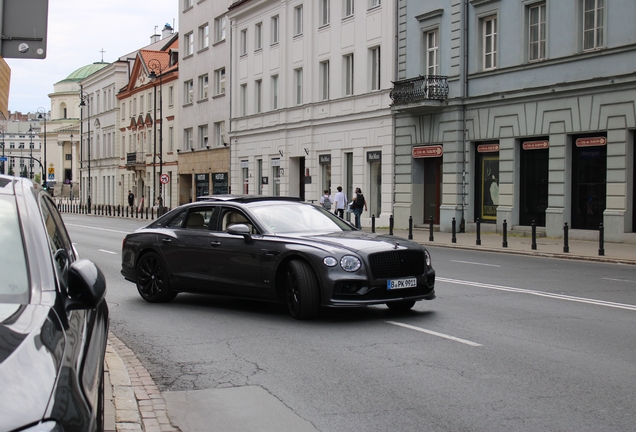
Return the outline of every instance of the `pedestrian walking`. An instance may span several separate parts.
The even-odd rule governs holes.
[[[334,197],[335,209],[334,213],[340,217],[340,218],[344,219],[344,211],[347,205],[347,199],[346,195],[342,191],[342,186],[337,186],[337,192]]]
[[[138,210],[138,212],[142,212],[144,208],[144,196],[142,195],[139,201]]]
[[[355,189],[355,196],[352,202],[352,209],[355,216],[355,222],[356,228],[361,229],[361,225],[360,220],[363,209],[367,212],[367,204],[364,195],[359,187]]]
[[[323,194],[320,199],[320,203],[324,209],[325,208],[327,211],[331,211],[332,203],[331,197],[330,197],[328,189],[325,189]]]
[[[72,203],[74,198],[73,184],[74,183],[70,182],[70,190],[69,195],[71,203]]]
[[[131,190],[129,190],[128,199],[128,204],[131,209],[134,205],[134,197],[135,197]]]

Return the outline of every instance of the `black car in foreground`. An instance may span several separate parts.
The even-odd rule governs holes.
[[[292,316],[298,319],[315,318],[322,307],[357,307],[385,303],[390,309],[405,310],[412,308],[416,301],[435,299],[435,274],[428,251],[418,243],[393,236],[367,233],[356,228],[319,206],[290,197],[238,196],[203,196],[199,201],[178,207],[147,226],[127,235],[123,241],[122,276],[135,283],[141,296],[150,303],[171,301],[180,292],[210,293],[227,296],[286,302]]]
[[[105,300],[106,283],[103,274],[92,262],[78,258],[59,213],[48,193],[27,179],[0,175],[0,356],[0,431],[103,431],[103,372],[108,330],[108,310]]]

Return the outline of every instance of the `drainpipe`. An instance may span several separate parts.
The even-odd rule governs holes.
[[[461,95],[462,101],[462,187],[461,219],[459,232],[464,234],[466,226],[465,216],[466,198],[466,162],[467,127],[466,108],[466,99],[468,95],[468,62],[469,58],[468,41],[468,20],[469,0],[464,0],[464,8],[462,21],[463,27],[463,66],[462,74],[463,74]]]

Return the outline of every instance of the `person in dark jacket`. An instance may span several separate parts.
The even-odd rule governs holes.
[[[355,196],[353,200],[352,209],[355,216],[355,224],[358,229],[361,229],[360,219],[363,209],[367,212],[367,204],[364,195],[359,187],[355,189]]]

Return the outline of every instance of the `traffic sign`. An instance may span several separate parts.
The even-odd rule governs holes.
[[[165,184],[169,183],[170,179],[169,175],[164,173],[165,174],[162,174],[160,178],[160,182],[163,184]]]
[[[0,162],[6,162],[8,160],[7,157],[0,157]]]

